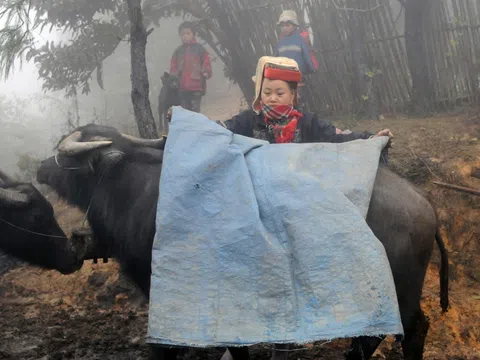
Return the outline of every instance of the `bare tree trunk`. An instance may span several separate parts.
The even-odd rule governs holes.
[[[411,105],[411,109],[414,114],[421,115],[427,115],[430,111],[433,104],[433,95],[434,93],[432,84],[430,80],[427,63],[427,54],[425,46],[425,23],[428,19],[429,0],[405,0],[404,4],[405,8],[405,39],[408,64],[412,80]]]
[[[131,78],[132,86],[131,97],[134,110],[135,119],[137,123],[140,136],[144,138],[156,138],[158,136],[149,98],[149,82],[145,56],[146,52],[147,34],[143,21],[142,9],[141,4],[141,0],[127,0],[129,18],[130,22],[131,69]]]
[[[252,70],[249,65],[244,59],[244,58],[239,50],[242,46],[236,46],[235,42],[236,40],[234,36],[228,36],[228,33],[224,33],[218,38],[222,42],[223,39],[223,46],[229,49],[231,64],[226,64],[234,74],[243,74],[240,76],[234,76],[236,81],[242,92],[245,98],[249,102],[253,102],[255,95],[255,91],[251,77],[253,75]],[[208,2],[210,6],[212,16],[215,17],[219,24],[221,31],[223,32],[230,28],[230,26],[226,18],[227,14],[216,1],[209,0]]]

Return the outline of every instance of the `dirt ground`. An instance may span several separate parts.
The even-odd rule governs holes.
[[[423,359],[440,360],[480,359],[480,197],[441,188],[431,182],[435,180],[480,189],[480,179],[472,176],[480,165],[480,112],[470,111],[461,115],[439,116],[423,119],[389,118],[379,121],[363,121],[353,124],[345,120],[335,122],[344,128],[374,130],[389,127],[395,135],[395,144],[390,153],[391,167],[427,191],[432,202],[438,209],[442,224],[442,231],[450,256],[450,295],[451,307],[447,314],[441,314],[439,302],[439,251],[435,249],[429,269],[423,293],[422,305],[431,323]],[[134,360],[147,358],[147,348],[144,341],[147,323],[148,305],[141,295],[118,271],[118,266],[113,260],[108,263],[86,263],[79,272],[67,276],[25,265],[15,268],[0,276],[0,359],[105,359]],[[341,360],[349,342],[342,340],[326,344],[313,344],[290,353],[289,359],[324,359]],[[52,197],[59,223],[67,232],[81,224],[83,214]],[[375,355],[375,359],[402,360],[400,346],[388,338]],[[265,345],[252,348],[253,359],[269,359],[269,349]],[[200,352],[193,359],[220,359],[221,350]]]

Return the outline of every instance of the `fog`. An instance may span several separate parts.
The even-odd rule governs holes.
[[[94,76],[90,84],[91,92],[87,95],[78,96],[76,105],[73,98],[66,99],[63,92],[43,92],[36,67],[33,62],[24,62],[22,67],[16,64],[15,70],[5,82],[0,82],[0,124],[2,128],[0,142],[0,168],[13,175],[19,173],[17,165],[19,159],[23,154],[23,159],[32,157],[41,160],[51,155],[54,147],[62,135],[68,132],[68,118],[77,120],[77,106],[80,125],[94,122],[114,126],[125,132],[136,135],[137,131],[130,96],[131,87],[130,78],[130,51],[128,42],[122,41],[114,53],[103,63],[104,90],[100,89]],[[157,106],[157,97],[161,87],[160,77],[164,71],[168,71],[171,56],[176,47],[180,45],[180,40],[177,34],[177,27],[182,20],[178,18],[162,20],[160,25],[149,35],[146,52],[150,84],[150,98],[154,117],[158,123]],[[235,114],[238,110],[242,101],[240,89],[224,78],[222,61],[215,59],[215,53],[207,46],[212,60],[213,76],[207,83],[207,93],[202,102],[202,113],[214,119],[225,119]],[[55,31],[51,33],[35,33],[36,40],[40,46],[50,39],[56,42],[68,40],[69,36]]]

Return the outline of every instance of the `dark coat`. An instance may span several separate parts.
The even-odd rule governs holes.
[[[321,142],[338,143],[350,141],[358,139],[367,139],[374,134],[367,132],[353,132],[349,134],[336,134],[336,127],[329,122],[319,118],[316,114],[307,112],[299,120],[299,124],[298,129],[301,143]],[[221,124],[234,133],[249,137],[269,140],[268,131],[264,121],[264,116],[261,114],[256,114],[253,110],[249,109],[242,112],[228,120],[219,122]]]

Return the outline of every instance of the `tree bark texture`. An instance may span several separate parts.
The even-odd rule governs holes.
[[[143,138],[157,138],[158,136],[149,98],[149,84],[147,67],[146,62],[146,55],[147,33],[143,21],[141,0],[127,0],[129,18],[130,22],[130,38],[131,60],[131,79],[132,85],[131,98],[133,106],[135,119],[137,123],[140,136]]]

